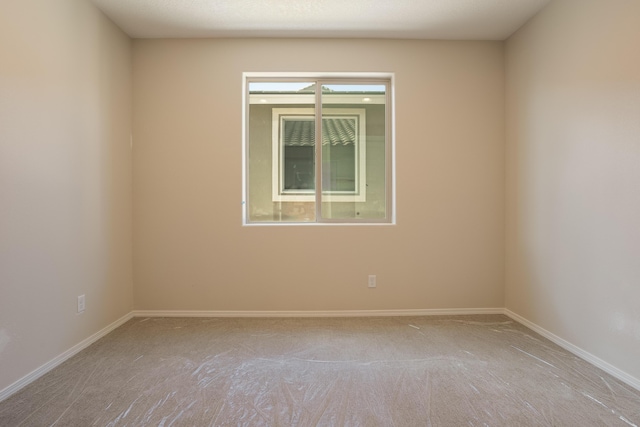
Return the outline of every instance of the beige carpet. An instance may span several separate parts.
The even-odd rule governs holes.
[[[492,316],[312,319],[135,318],[0,404],[0,426],[406,426],[640,426],[640,393],[503,315]]]

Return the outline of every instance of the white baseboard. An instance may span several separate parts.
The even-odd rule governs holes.
[[[220,311],[166,310],[138,310],[132,312],[134,317],[257,317],[281,318],[288,317],[384,317],[454,315],[500,314],[504,314],[504,309],[500,308],[476,308],[474,309],[420,309],[398,310],[341,310],[319,311]]]
[[[580,348],[561,338],[519,315],[505,308],[502,312],[509,317],[541,335],[568,351],[581,358],[634,388],[640,391],[640,380],[619,369],[588,352]]]
[[[19,390],[36,380],[76,354],[128,321],[133,317],[133,313],[128,314],[117,320],[111,324],[75,345],[69,349],[48,362],[42,365],[36,369],[0,391],[0,402],[1,402]]]

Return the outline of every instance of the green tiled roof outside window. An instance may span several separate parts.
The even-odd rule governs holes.
[[[322,121],[322,145],[346,145],[355,144],[356,134],[356,118],[324,118]],[[315,139],[315,124],[314,120],[301,119],[284,119],[284,146],[313,146]]]

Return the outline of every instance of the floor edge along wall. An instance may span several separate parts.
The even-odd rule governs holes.
[[[87,338],[39,367],[2,390],[0,390],[0,402],[4,400],[24,387],[36,380],[89,346],[128,321],[135,316],[131,312],[112,323],[106,327]]]

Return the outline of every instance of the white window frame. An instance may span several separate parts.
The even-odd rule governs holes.
[[[284,140],[282,132],[282,121],[287,118],[297,116],[314,117],[316,111],[312,108],[272,108],[272,200],[276,202],[315,202],[315,190],[306,190],[288,191],[284,189]],[[330,118],[342,116],[358,117],[357,137],[355,143],[355,191],[323,191],[323,200],[330,202],[366,202],[366,110],[361,108],[327,108],[322,110],[323,118]]]
[[[242,96],[244,100],[242,104],[242,194],[241,213],[243,226],[311,226],[344,225],[360,226],[375,225],[395,225],[397,220],[396,199],[396,169],[395,124],[395,74],[387,72],[320,72],[242,72]],[[316,216],[316,222],[253,222],[249,220],[249,207],[248,198],[249,188],[248,165],[248,121],[249,105],[256,102],[265,103],[270,103],[269,96],[261,96],[258,101],[256,96],[248,94],[248,87],[250,82],[272,82],[277,80],[306,82],[310,81],[342,83],[346,81],[353,81],[360,84],[369,82],[373,84],[383,83],[387,85],[387,91],[382,102],[388,105],[386,120],[386,155],[385,178],[387,196],[386,205],[386,215],[385,219],[359,220],[342,219],[336,220]],[[308,103],[297,96],[294,101]],[[315,212],[320,213],[318,205]],[[378,102],[373,98],[373,103]]]

